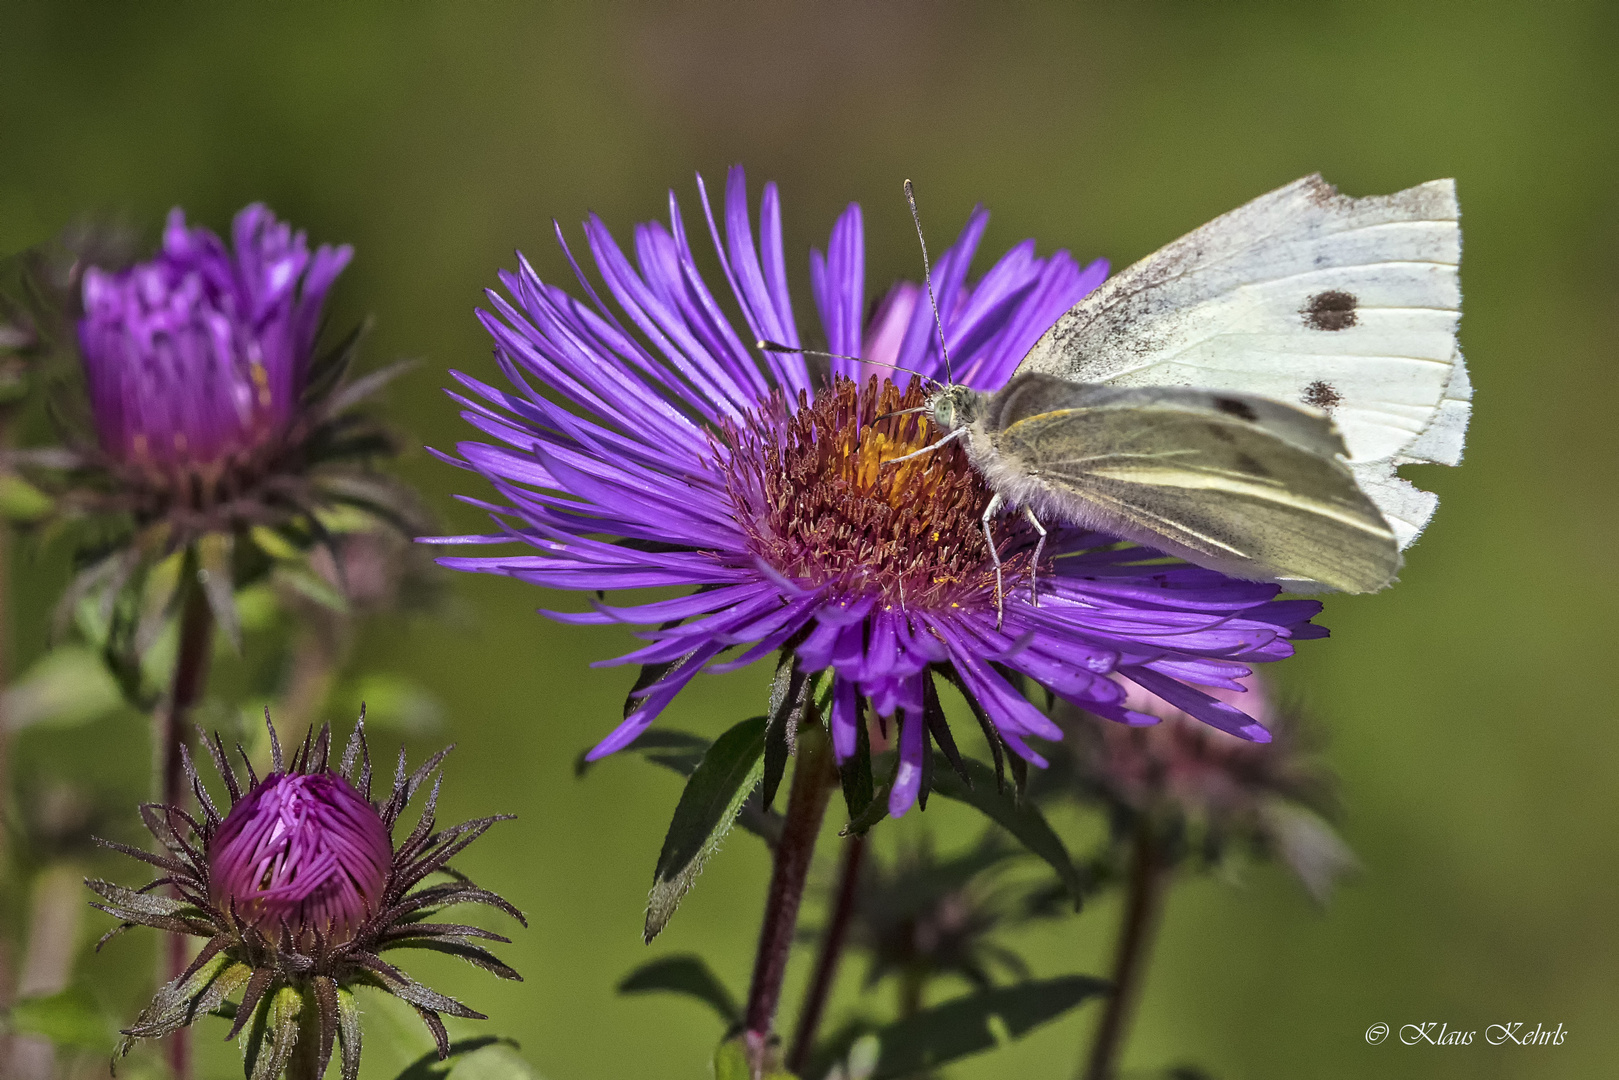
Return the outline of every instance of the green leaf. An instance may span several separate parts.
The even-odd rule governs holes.
[[[619,994],[662,992],[683,994],[701,1001],[715,1010],[728,1028],[741,1021],[742,1013],[738,1003],[721,981],[700,957],[690,954],[659,958],[641,966],[623,979],[616,988]]]
[[[963,997],[920,1012],[875,1031],[881,1054],[871,1080],[893,1080],[926,1072],[1017,1038],[1107,990],[1108,983],[1085,975],[1032,981]]]
[[[272,575],[275,582],[338,614],[347,614],[349,610],[347,599],[324,579],[303,565],[294,563],[278,565]]]
[[[708,739],[691,733],[655,727],[646,731],[615,757],[639,751],[649,762],[665,767],[685,778],[691,776],[712,744]],[[784,819],[780,813],[763,809],[756,797],[745,801],[736,820],[737,825],[758,837],[772,848],[779,839]],[[574,767],[576,777],[582,777],[596,763],[586,760],[591,747],[585,747],[577,756]]]
[[[441,1060],[436,1050],[428,1051],[399,1074],[396,1080],[527,1080],[537,1075],[516,1053],[519,1044],[509,1038],[487,1035],[452,1042],[448,1056]]]
[[[249,534],[252,540],[264,554],[276,561],[295,561],[301,559],[304,553],[282,533],[263,525],[256,525],[250,529]]]
[[[464,1055],[449,1072],[448,1080],[538,1080],[538,1074],[519,1054],[514,1043],[507,1040],[503,1040]]]
[[[763,756],[767,718],[762,716],[745,720],[729,729],[713,743],[688,781],[671,821],[655,871],[654,883],[648,902],[644,938],[648,943],[663,929],[707,860],[717,850],[734,823],[749,793],[759,784],[763,773]]]
[[[833,1065],[826,1080],[870,1080],[879,1064],[881,1045],[876,1035],[868,1033],[859,1037],[850,1045],[840,1061]]]
[[[722,1042],[716,1050],[712,1063],[714,1080],[752,1080],[753,1075],[745,1046],[740,1036]],[[793,1075],[784,1071],[772,1071],[764,1074],[763,1080],[797,1080]]]
[[[253,1020],[243,1033],[244,1066],[248,1080],[274,1080],[281,1075],[291,1057],[300,1033],[300,1020],[304,1005],[303,996],[295,987],[283,985],[264,998]]]
[[[127,1029],[118,1051],[120,1055],[127,1054],[136,1039],[161,1037],[191,1023],[198,1017],[210,1012],[249,980],[252,970],[246,965],[222,953],[204,964],[187,979],[177,978],[164,986]]]
[[[1070,893],[1077,911],[1083,902],[1084,879],[1074,865],[1065,846],[1037,807],[1031,802],[1017,800],[1009,793],[996,789],[994,771],[982,763],[968,758],[960,758],[960,773],[951,769],[950,763],[941,755],[936,755],[934,789],[937,794],[972,806],[1000,825],[1031,852],[1048,862]],[[961,774],[972,779],[970,787]]]
[[[871,766],[874,772],[884,774],[886,778],[869,799],[863,811],[842,830],[842,835],[862,835],[874,825],[888,816],[888,800],[898,768],[898,757],[896,752],[888,751],[874,758]]]
[[[82,987],[71,987],[54,995],[24,998],[16,1002],[9,1014],[9,1028],[15,1033],[42,1037],[59,1046],[104,1050],[112,1045],[116,1037],[116,1023],[104,1012],[91,994]]]
[[[11,472],[0,472],[0,518],[18,524],[28,524],[41,520],[50,513],[54,505],[53,499],[21,477]]]
[[[338,999],[338,1030],[337,1035],[340,1046],[341,1080],[357,1080],[362,1044],[360,1013],[352,991],[339,986],[337,993]]]
[[[644,696],[643,692],[691,663],[699,650],[693,650],[673,660],[658,663],[642,665],[623,705],[623,716],[627,719],[641,706]],[[684,620],[666,621],[658,626],[660,631],[672,630]]]
[[[52,650],[39,659],[18,682],[9,687],[0,699],[0,714],[9,728],[15,730],[35,725],[54,727],[73,727],[93,721],[117,708],[123,701],[122,693],[98,655],[90,649],[76,645],[65,645]]]
[[[807,704],[810,681],[799,665],[795,654],[784,651],[777,666],[769,702],[760,805],[765,810],[771,810]]]
[[[1073,899],[1076,911],[1082,903],[1086,879],[1075,866],[1065,846],[1033,802],[1020,801],[1012,793],[997,789],[995,770],[973,759],[962,757],[953,765],[941,752],[932,754],[933,793],[972,806],[1000,825],[1032,853],[1043,859],[1052,867]],[[875,767],[889,776],[862,813],[843,830],[844,835],[864,833],[888,815],[887,800],[898,759],[892,750],[875,758]]]

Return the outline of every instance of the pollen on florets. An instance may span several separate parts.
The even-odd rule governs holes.
[[[922,406],[927,397],[918,379],[902,391],[889,380],[868,379],[863,385],[839,376],[813,400],[803,393],[790,416],[779,396],[767,401],[745,424],[727,426],[727,485],[753,552],[782,575],[811,587],[832,586],[848,595],[876,597],[886,607],[935,609],[994,600],[995,576],[981,517],[991,495],[961,448],[953,443],[897,462],[937,441],[941,434],[925,414],[902,412]],[[1027,554],[1006,554],[1007,548],[1022,548],[1022,527],[999,521],[993,526],[1003,549],[1007,587],[1027,570]]]

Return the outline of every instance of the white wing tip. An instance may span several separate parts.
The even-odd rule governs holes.
[[[1360,197],[1345,196],[1319,173],[1311,173],[1282,190],[1299,189],[1310,201],[1323,206],[1342,200],[1363,205],[1379,203],[1400,211],[1401,218],[1459,221],[1459,209],[1454,178],[1443,178],[1416,185],[1391,194]]]

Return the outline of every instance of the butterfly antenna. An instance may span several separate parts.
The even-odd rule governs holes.
[[[937,328],[943,361],[946,369],[947,383],[953,385],[953,376],[938,306],[931,281],[931,274],[929,260],[918,209],[911,180],[905,179],[904,189],[913,219],[921,248],[924,265],[924,276],[927,292]]]
[[[936,379],[920,371],[895,364],[876,361],[845,354],[837,354],[824,351],[791,346],[764,339],[758,339],[755,346],[762,351],[780,353],[791,353],[828,358],[849,360],[857,363],[883,366],[915,375],[928,382],[937,383]]]

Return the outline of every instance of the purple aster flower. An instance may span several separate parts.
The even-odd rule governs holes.
[[[355,414],[352,407],[402,369],[397,365],[344,385],[361,334],[358,329],[325,353],[316,348],[326,296],[354,253],[350,245],[309,247],[306,237],[256,203],[235,216],[230,247],[206,227],[187,227],[182,210],[171,211],[160,250],[151,259],[112,273],[91,266],[84,275],[77,335],[86,387],[89,431],[76,438],[69,481],[51,481],[74,511],[128,515],[136,533],[151,529],[162,535],[142,542],[147,550],[168,553],[210,533],[224,537],[260,525],[283,531],[285,540],[302,549],[325,531],[309,521],[321,507],[344,502],[417,527],[412,501],[402,489],[352,465],[393,449],[384,433]]]
[[[502,526],[494,535],[439,538],[441,544],[527,543],[528,554],[443,558],[444,565],[578,591],[696,586],[693,594],[625,608],[597,602],[589,613],[547,613],[562,622],[650,624],[645,647],[611,662],[656,665],[625,720],[590,753],[596,758],[630,745],[698,671],[731,670],[786,649],[805,672],[832,672],[830,727],[839,760],[856,753],[863,702],[880,718],[898,717],[899,762],[887,805],[899,815],[918,797],[930,740],[950,737],[930,716],[930,671],[948,677],[964,690],[996,748],[1044,765],[1032,739],[1059,739],[1061,730],[1018,689],[1021,675],[1080,707],[1125,724],[1154,724],[1156,717],[1128,706],[1121,678],[1221,729],[1263,742],[1263,725],[1198,686],[1237,689],[1253,663],[1290,656],[1295,638],[1321,636],[1313,600],[1277,600],[1277,585],[1238,581],[1090,531],[1054,528],[1038,570],[1038,605],[1031,596],[1033,530],[1010,517],[995,525],[1006,577],[1004,622],[997,626],[994,571],[978,520],[990,494],[954,444],[891,467],[884,464],[936,440],[926,417],[886,415],[925,400],[920,380],[897,386],[892,369],[840,358],[817,372],[801,354],[754,351],[749,342],[803,343],[787,282],[778,190],[766,184],[755,235],[741,169],[730,172],[720,225],[698,180],[706,226],[744,326],[739,330],[697,268],[683,215],[671,193],[669,223],[636,227],[633,262],[594,215],[584,224],[587,243],[615,310],[573,260],[584,300],[541,280],[524,259],[481,313],[508,388],[457,373],[465,418],[494,442],[462,442],[455,462],[487,477],[502,501],[482,503]],[[996,389],[1053,321],[1107,276],[1104,262],[1081,266],[1066,251],[1040,258],[1031,239],[1011,249],[974,283],[967,276],[988,218],[979,208],[935,267],[939,312],[958,381],[985,391]],[[810,282],[827,350],[943,376],[932,311],[914,284],[891,289],[868,326],[862,211],[852,203],[834,225],[826,251],[810,253]]]
[[[245,791],[217,735],[207,744],[231,802],[222,815],[187,756],[183,764],[201,812],[199,821],[178,806],[145,805],[141,814],[166,853],[158,856],[123,844],[102,843],[158,867],[163,877],[140,891],[96,879],[86,882],[101,899],[94,905],[122,920],[102,941],[137,924],[208,939],[188,969],[162,989],[129,1029],[119,1054],[127,1053],[136,1039],[167,1036],[241,992],[229,1038],[245,1030],[249,1076],[271,1078],[296,1061],[296,1076],[320,1077],[340,1041],[343,1080],[355,1080],[360,1058],[360,1029],[352,988],[364,984],[395,994],[415,1007],[446,1057],[450,1047],[440,1013],[481,1020],[483,1015],[413,980],[381,955],[405,947],[456,955],[504,979],[521,978],[477,942],[509,939],[474,926],[430,921],[441,909],[466,902],[492,906],[524,922],[516,908],[447,867],[449,860],[507,815],[491,816],[437,831],[434,815],[441,777],[435,780],[414,829],[396,845],[391,835],[412,796],[438,769],[446,750],[407,774],[403,749],[385,802],[371,799],[372,769],[361,718],[343,754],[339,771],[330,769],[331,730],[306,739],[288,765],[271,726],[272,773],[260,780],[248,763]],[[150,892],[165,883],[178,892],[174,899]]]
[[[352,258],[353,248],[322,245],[311,255],[304,232],[295,233],[260,203],[241,210],[233,224],[234,252],[206,227],[187,228],[181,209],[171,211],[158,255],[116,275],[91,268],[84,279],[84,308],[78,331],[99,446],[112,459],[179,487],[189,479],[217,485],[231,469],[249,468],[290,431],[307,379],[322,306],[333,281]]]
[[[238,575],[260,576],[337,543],[323,513],[338,506],[358,510],[369,525],[416,535],[424,524],[412,493],[370,468],[370,461],[393,450],[392,439],[354,407],[403,368],[397,364],[352,381],[345,381],[361,335],[359,328],[325,351],[316,350],[326,295],[353,255],[348,245],[311,248],[303,232],[296,232],[257,203],[236,215],[231,245],[206,228],[188,226],[177,208],[170,215],[160,250],[150,259],[115,272],[92,266],[83,273],[83,314],[75,322],[85,381],[85,400],[60,402],[64,416],[83,414],[66,447],[35,453],[29,475],[55,497],[54,514],[93,520],[75,557],[85,569],[66,591],[59,612],[65,618],[86,595],[98,594],[110,619],[104,648],[121,669],[134,670],[171,613],[186,610],[193,582],[204,582],[210,618],[234,639],[240,635],[232,598]],[[150,574],[162,559],[183,553],[182,573]],[[309,566],[289,565],[292,574],[307,576]]]

